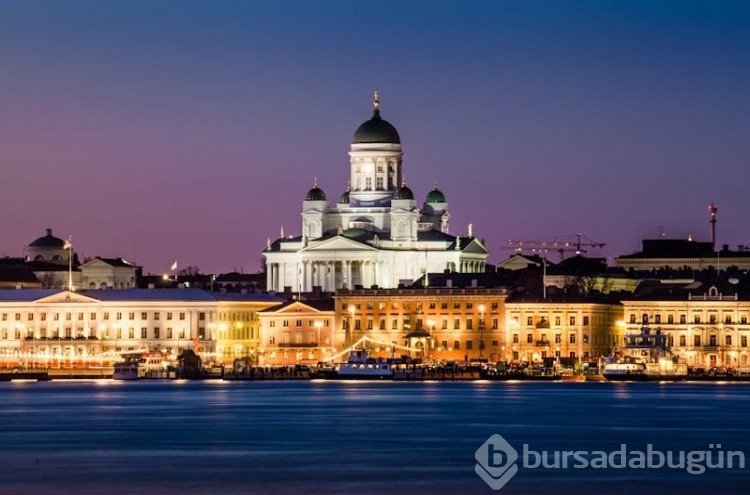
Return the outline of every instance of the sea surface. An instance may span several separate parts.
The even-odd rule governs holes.
[[[307,381],[228,382],[216,381],[158,381],[118,382],[106,380],[0,383],[0,494],[236,494],[247,493],[394,494],[491,493],[514,494],[750,494],[750,468],[708,469],[702,474],[691,474],[687,468],[577,467],[569,456],[567,468],[528,467],[543,456],[552,465],[555,451],[616,452],[646,451],[648,443],[659,452],[678,451],[712,451],[715,465],[722,452],[739,451],[750,461],[750,384],[684,383],[548,383],[502,382],[418,383]],[[489,452],[486,440],[497,433],[518,452],[517,472],[496,492],[475,472],[477,450]],[[490,468],[510,465],[510,455],[492,455]],[[614,456],[612,462],[619,465],[622,456]]]

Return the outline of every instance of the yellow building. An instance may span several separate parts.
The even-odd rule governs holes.
[[[429,362],[436,361],[501,360],[505,351],[505,321],[504,317],[506,293],[505,289],[432,287],[428,288],[354,290],[338,290],[334,296],[336,317],[335,338],[336,349],[341,352],[366,337],[365,345],[370,347],[373,357],[386,357],[406,355]]]
[[[518,362],[535,362],[554,357],[574,363],[597,359],[602,356],[608,355],[621,340],[622,328],[621,322],[623,315],[623,308],[619,303],[607,302],[581,298],[564,300],[557,298],[526,300],[514,298],[506,302],[507,324],[507,360]]]
[[[651,296],[623,301],[624,311],[624,323],[626,333],[639,333],[641,327],[646,326],[653,331],[659,330],[668,335],[671,351],[690,366],[707,369],[714,367],[748,367],[748,340],[750,336],[750,302],[739,297],[737,288],[725,288],[721,291],[715,286],[695,290],[686,290],[682,287],[665,288]]]
[[[208,326],[215,337],[216,360],[224,364],[232,364],[235,359],[245,359],[254,363],[258,362],[261,345],[261,321],[259,317],[260,312],[283,303],[285,299],[267,294],[212,294],[217,301],[216,312],[216,320],[209,323]]]

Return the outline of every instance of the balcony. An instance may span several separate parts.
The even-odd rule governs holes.
[[[46,341],[97,341],[100,339],[95,336],[84,337],[86,336],[69,337],[65,336],[61,337],[41,337],[37,338],[32,336],[28,336],[24,339],[27,341],[45,342]]]
[[[550,346],[550,341],[545,339],[546,340],[537,340],[536,343],[536,347],[546,347]]]
[[[314,342],[301,342],[297,343],[280,343],[279,346],[281,348],[314,348],[318,347],[318,344]]]

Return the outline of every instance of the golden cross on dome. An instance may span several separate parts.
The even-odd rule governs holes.
[[[378,109],[379,107],[379,93],[376,89],[373,94],[373,104],[375,109]]]
[[[314,178],[314,180],[313,187],[316,188],[318,187],[318,180],[316,175]]]

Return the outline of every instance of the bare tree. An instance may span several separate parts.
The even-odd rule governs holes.
[[[201,271],[199,267],[194,265],[190,265],[178,271],[177,274],[181,276],[187,276],[200,275]]]

